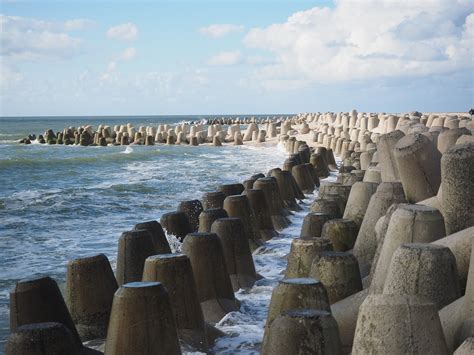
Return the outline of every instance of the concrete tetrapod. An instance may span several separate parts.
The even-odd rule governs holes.
[[[381,135],[377,144],[377,150],[379,157],[379,164],[380,168],[381,178],[383,182],[391,182],[400,181],[400,178],[397,165],[394,156],[394,148],[397,142],[405,136],[403,132],[399,130],[395,130],[386,134]]]
[[[338,201],[339,199],[336,195],[334,199],[333,196],[329,196],[327,195],[323,198],[320,197],[313,201],[310,208],[310,212],[316,212],[330,215],[330,219],[338,219],[343,217],[340,210],[340,204]]]
[[[169,244],[164,231],[160,223],[155,220],[136,224],[133,230],[147,230],[150,234],[157,253],[161,254],[162,253],[169,253],[171,252]]]
[[[439,239],[445,236],[444,222],[442,216],[438,210],[430,207],[420,205],[402,204],[393,212],[380,251],[380,255],[375,266],[370,288],[372,293],[382,293],[390,264],[393,254],[400,245],[407,243],[429,243]]]
[[[309,212],[304,218],[300,234],[300,237],[317,238],[321,237],[322,230],[323,226],[326,222],[330,220],[330,215],[326,213],[314,212]]]
[[[67,267],[66,286],[66,301],[72,318],[83,341],[94,339],[102,339],[106,337],[107,330],[112,304],[114,294],[118,287],[118,285],[107,257],[103,253],[95,256],[76,259],[69,262]]]
[[[209,192],[204,194],[202,198],[202,203],[204,211],[205,210],[215,208],[223,208],[223,203],[226,196],[223,192],[219,191],[215,191],[217,192]]]
[[[124,355],[133,354],[154,355],[161,354],[166,355],[181,354],[177,330],[171,307],[169,295],[165,287],[160,282],[132,282],[121,286],[114,296],[111,316],[108,329],[105,350],[105,354]]]
[[[442,178],[442,193],[441,200],[446,226],[447,233],[451,234],[474,225],[474,143],[465,143],[467,144],[458,145],[451,148],[444,153],[441,160]]]
[[[227,184],[221,185],[218,187],[218,191],[222,192],[227,197],[233,195],[239,195],[244,191],[244,187],[242,184],[238,183],[233,183],[235,184]]]
[[[18,327],[15,332],[10,333],[5,349],[5,355],[62,355],[64,354],[77,355],[81,354],[80,349],[75,341],[73,334],[67,327],[60,323],[54,322],[47,322],[43,323],[38,323],[28,324]]]
[[[357,259],[351,254],[343,252],[325,251],[317,254],[313,260],[309,276],[321,281],[327,290],[329,302],[332,304],[362,290],[362,282],[358,265]]]
[[[269,208],[272,220],[273,225],[276,230],[281,230],[287,227],[290,223],[289,219],[286,216],[290,214],[284,209],[283,201],[280,195],[277,183],[275,178],[271,177],[257,179],[254,184],[254,189],[259,189],[263,190],[267,204]]]
[[[163,284],[170,296],[170,301],[179,336],[184,342],[194,347],[200,351],[208,352],[208,340],[206,334],[206,327],[200,303],[199,302],[193,272],[189,258],[183,254],[162,254],[148,257],[146,260],[142,280],[146,282],[159,282]]]
[[[356,223],[352,220],[348,219],[332,219],[324,223],[321,234],[321,238],[325,238],[330,240],[333,246],[334,251],[347,251],[352,249],[355,243],[358,231],[358,227]]]
[[[199,215],[203,210],[203,206],[199,200],[188,200],[186,201],[182,201],[178,206],[177,211],[185,213],[188,219],[192,232],[198,231],[199,225]]]
[[[244,232],[244,227],[241,218],[222,218],[216,220],[212,225],[211,232],[217,234],[221,241],[228,272],[234,291],[241,289],[251,288],[259,278],[256,272],[252,256],[247,237]]]
[[[251,207],[254,212],[257,226],[259,232],[260,238],[266,241],[278,236],[278,232],[276,232],[273,226],[272,220],[267,203],[263,190],[259,189],[246,189],[243,193],[248,199]]]
[[[393,254],[383,290],[383,294],[414,295],[418,295],[423,296],[435,303],[439,310],[461,296],[461,292],[458,278],[455,258],[449,248],[433,244],[426,244],[414,243],[412,244],[403,244]]]
[[[353,355],[365,354],[449,354],[436,307],[433,303],[421,296],[405,295],[382,295],[369,295],[362,304],[359,312],[352,351]]]
[[[196,283],[198,294],[205,320],[211,322],[215,323],[221,320],[227,313],[240,310],[239,302],[235,298],[230,278],[228,273],[222,245],[218,236],[214,233],[189,233],[185,239],[182,246],[182,250],[190,259]]]
[[[371,198],[378,188],[378,184],[369,182],[356,182],[352,187],[349,194],[345,210],[344,209],[343,219],[350,219],[354,221],[357,225],[357,229],[359,229],[362,223],[368,207]]]
[[[453,355],[472,355],[474,352],[474,337],[469,337],[457,348]]]
[[[261,354],[266,355],[310,354],[326,354],[337,355],[342,354],[341,345],[337,323],[329,312],[321,310],[307,309],[302,309],[298,310],[291,310],[277,317],[271,325],[263,341]]]
[[[274,289],[272,293],[267,320],[265,327],[265,337],[273,322],[278,316],[287,311],[297,309],[309,309],[322,310],[330,312],[329,302],[326,290],[320,281],[310,278],[293,278],[280,280],[278,284]]]
[[[293,184],[291,172],[278,169],[273,169],[271,175],[276,179],[281,196],[285,206],[289,209],[295,211],[299,211],[303,209],[297,204],[296,199],[295,192],[293,188]]]
[[[441,155],[431,140],[421,133],[413,133],[401,138],[395,145],[393,154],[395,159],[400,177],[407,200],[411,203],[415,203],[436,195],[441,183],[441,174],[440,165]]]
[[[303,278],[308,277],[313,260],[319,252],[332,250],[331,242],[327,239],[321,238],[311,238],[305,237],[303,238],[297,238],[292,241],[287,267],[285,273],[285,278]]]
[[[198,231],[203,233],[207,233],[210,232],[212,224],[216,220],[220,218],[224,218],[228,217],[228,213],[222,208],[211,208],[213,209],[204,210],[200,213],[199,218],[199,227]]]
[[[249,200],[246,195],[234,195],[226,197],[224,201],[224,208],[227,213],[229,217],[236,217],[241,219],[244,233],[250,244],[251,249],[254,250],[263,244],[263,242],[260,238],[260,234],[258,230],[256,217],[252,208]]]
[[[315,184],[313,178],[309,169],[307,165],[303,164],[298,164],[293,167],[291,172],[298,186],[303,192],[308,194],[314,192]]]
[[[352,186],[350,185],[345,185],[340,183],[334,182],[323,182],[320,187],[320,194],[321,198],[330,198],[330,196],[337,196],[337,199],[339,206],[341,214],[343,214],[345,210],[350,193]]]
[[[401,183],[397,182],[384,182],[379,185],[376,192],[372,195],[361,225],[359,231],[354,247],[353,253],[356,257],[358,261],[362,277],[366,276],[369,273],[371,266],[377,247],[377,243],[375,233],[375,226],[379,218],[383,216],[391,205],[395,203],[401,203],[406,201]]]
[[[156,254],[156,250],[152,241],[150,233],[145,230],[140,230],[136,231],[123,232],[119,240],[118,249],[116,274],[118,285],[141,280],[142,276],[145,259],[150,256]]]
[[[314,167],[316,171],[317,176],[320,178],[327,178],[329,175],[329,171],[327,163],[325,160],[323,155],[319,153],[313,153],[315,154],[311,154],[310,161],[310,162]]]
[[[56,282],[49,277],[42,277],[18,282],[10,294],[10,328],[11,332],[15,332],[20,326],[30,324],[50,322],[57,322],[62,324],[67,327],[71,334],[76,348],[85,353],[98,353],[83,346],[80,338],[67,307]]]
[[[175,235],[181,242],[187,234],[191,232],[191,226],[187,217],[185,213],[176,211],[177,212],[171,212],[163,214],[160,219],[161,224],[168,234]]]

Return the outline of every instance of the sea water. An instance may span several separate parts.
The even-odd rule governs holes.
[[[0,118],[0,353],[9,334],[9,292],[18,280],[45,275],[53,277],[60,284],[64,283],[67,260],[104,252],[115,268],[118,239],[121,233],[132,228],[136,223],[159,218],[164,213],[175,210],[181,200],[200,198],[204,192],[215,190],[218,184],[240,182],[259,172],[265,173],[270,169],[282,165],[286,153],[273,147],[227,146],[222,147],[175,145],[95,147],[32,144],[23,146],[15,142],[31,133],[40,134],[49,128],[60,132],[64,127],[91,124],[95,126],[101,123],[111,125],[131,122],[134,126],[181,122],[204,118],[199,116],[155,117],[88,118]],[[258,353],[272,289],[282,276],[292,238],[298,236],[302,220],[308,209],[309,200],[302,203],[305,210],[291,217],[294,223],[277,238],[271,241],[254,255],[257,272],[265,276],[251,290],[238,291],[236,295],[242,302],[241,312],[229,313],[217,326],[227,334],[217,341],[214,350],[218,353]]]

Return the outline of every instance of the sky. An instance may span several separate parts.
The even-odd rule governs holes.
[[[266,114],[360,110],[364,112],[406,112],[417,110],[424,112],[465,112],[474,106],[474,0],[380,0],[292,1],[107,1],[26,1],[0,0],[0,116],[235,114]]]

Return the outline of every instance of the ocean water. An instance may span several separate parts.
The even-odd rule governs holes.
[[[33,144],[28,146],[17,144],[17,140],[30,133],[40,134],[49,128],[57,130],[73,125],[106,123],[110,125],[131,122],[136,126],[178,122],[204,118],[197,116],[178,117],[100,118],[0,118],[0,354],[9,333],[9,291],[19,280],[48,274],[60,283],[64,283],[67,260],[98,253],[107,254],[114,268],[119,235],[141,221],[159,219],[162,214],[176,209],[179,201],[201,197],[204,192],[215,190],[218,184],[240,182],[257,172],[264,172],[281,165],[286,155],[281,150],[269,147],[229,146],[220,147],[204,146],[194,147],[157,145],[153,146],[101,147],[62,146]],[[227,334],[217,342],[214,350],[218,353],[258,353],[272,288],[281,277],[292,238],[298,236],[301,222],[314,195],[301,203],[306,210],[292,216],[294,224],[285,230],[280,237],[271,241],[254,255],[256,270],[266,277],[250,290],[237,292],[237,296],[242,302],[241,312],[234,312],[226,316],[217,326]]]

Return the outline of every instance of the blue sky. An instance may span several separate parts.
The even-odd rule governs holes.
[[[347,111],[353,108],[370,112],[439,111],[467,111],[474,103],[474,2],[466,0],[340,0],[336,1],[221,1],[217,2],[187,1],[98,2],[94,1],[69,2],[57,1],[43,2],[1,1],[1,79],[0,115],[96,115],[284,113],[315,111]]]

